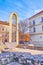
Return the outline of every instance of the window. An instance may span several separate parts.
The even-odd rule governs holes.
[[[43,25],[42,27],[42,32],[43,30]]]
[[[41,22],[43,22],[43,17],[41,17]]]
[[[33,20],[33,25],[35,25],[35,20]]]
[[[1,27],[1,30],[4,31],[4,27]]]
[[[5,28],[3,27],[5,26],[1,26],[1,31],[4,31]]]
[[[37,29],[33,28],[33,31],[36,32],[36,30]]]
[[[8,32],[9,28],[6,28],[6,32]]]

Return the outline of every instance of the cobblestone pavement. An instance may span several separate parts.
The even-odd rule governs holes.
[[[0,54],[0,65],[43,65],[43,54],[38,54],[32,55],[31,53],[27,52],[4,52]]]

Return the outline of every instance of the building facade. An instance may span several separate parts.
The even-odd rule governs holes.
[[[8,22],[0,21],[0,42],[9,42],[9,23]],[[12,38],[12,41],[15,41],[15,32],[16,28],[14,24],[13,26],[12,35],[13,40]]]
[[[5,42],[9,42],[9,23],[5,21],[0,21],[0,43],[3,42],[4,43]],[[30,40],[30,35],[27,34],[23,34],[21,31],[19,34],[19,41],[25,41],[29,42]],[[12,24],[12,42],[16,42],[16,26]],[[23,39],[22,40],[22,38],[23,38]]]
[[[43,11],[42,11],[38,13],[28,19],[29,21],[29,32],[31,36],[30,37],[30,42],[34,44],[38,45],[42,44],[43,46]]]

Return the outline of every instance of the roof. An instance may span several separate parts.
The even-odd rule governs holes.
[[[8,25],[9,27],[9,23],[6,21],[0,21],[0,24],[4,25]],[[14,23],[13,25],[15,26]]]
[[[6,21],[0,21],[0,24],[7,25],[8,25],[10,24]]]
[[[37,15],[41,13],[43,13],[43,10],[41,10],[41,11],[34,15],[27,19],[30,19]]]

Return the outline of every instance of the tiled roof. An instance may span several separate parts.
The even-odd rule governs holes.
[[[6,21],[0,21],[0,24],[7,25],[8,25],[10,24]]]
[[[4,25],[8,25],[9,27],[9,23],[6,21],[0,21],[0,24]],[[15,26],[14,23],[13,25]]]

